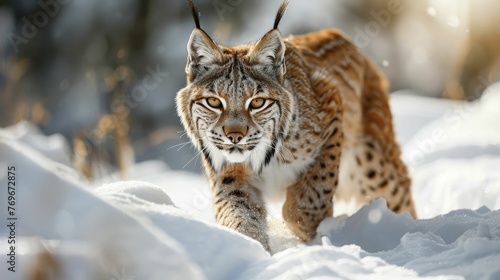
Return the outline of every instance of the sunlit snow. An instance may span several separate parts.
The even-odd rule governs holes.
[[[18,179],[17,194],[17,273],[6,270],[7,227],[0,227],[0,279],[27,279],[35,269],[53,270],[60,279],[370,279],[500,279],[500,139],[500,89],[494,84],[479,102],[470,104],[399,95],[392,97],[396,131],[403,148],[403,158],[410,168],[413,180],[413,189],[419,220],[412,220],[408,214],[395,214],[387,209],[384,200],[377,200],[351,215],[325,219],[318,228],[318,236],[308,244],[302,244],[290,235],[280,220],[270,220],[271,245],[275,254],[269,255],[258,242],[214,223],[211,194],[206,179],[200,175],[170,170],[164,163],[153,161],[138,163],[131,170],[130,181],[116,182],[111,177],[96,185],[86,182],[68,165],[65,140],[58,135],[45,136],[29,123],[21,123],[14,127],[0,130],[0,221],[6,222],[6,168],[12,165],[16,167]]]

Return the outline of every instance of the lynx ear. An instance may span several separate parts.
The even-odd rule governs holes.
[[[213,68],[216,64],[222,60],[222,52],[215,42],[202,30],[196,27],[191,34],[189,41],[187,45],[188,57],[186,68],[186,74],[188,75],[188,79],[191,83],[195,79],[201,76]]]
[[[254,46],[249,55],[251,62],[256,64],[260,66],[262,70],[270,74],[274,74],[278,77],[282,78],[286,71],[285,66],[284,60],[285,52],[286,48],[280,32],[277,28],[270,31]]]

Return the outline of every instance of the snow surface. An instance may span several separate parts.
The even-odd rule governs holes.
[[[0,279],[30,279],[36,271],[52,272],[56,279],[343,279],[500,279],[500,154],[500,90],[495,86],[476,104],[443,101],[411,96],[394,96],[391,101],[394,110],[396,131],[403,146],[403,157],[410,167],[413,179],[413,189],[419,220],[413,220],[406,214],[396,214],[386,209],[385,200],[377,200],[351,215],[324,219],[318,229],[318,236],[308,244],[301,244],[288,231],[281,220],[269,220],[273,256],[265,251],[259,243],[238,233],[214,224],[212,200],[206,179],[199,175],[171,170],[161,161],[138,162],[131,171],[130,181],[116,182],[112,176],[97,185],[84,181],[68,164],[67,145],[59,135],[43,136],[32,124],[24,123],[0,131],[0,224],[6,224],[6,166],[15,166],[17,179],[16,208],[17,221],[16,228],[16,274],[7,270],[8,232],[5,226],[0,226]]]

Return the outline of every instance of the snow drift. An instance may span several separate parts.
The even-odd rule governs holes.
[[[0,279],[29,279],[38,272],[52,273],[56,279],[421,279],[500,279],[500,133],[500,93],[493,87],[497,94],[487,94],[476,104],[449,102],[406,96],[396,96],[391,100],[393,108],[414,108],[395,112],[396,129],[403,145],[403,157],[410,167],[413,178],[413,191],[420,220],[412,220],[407,214],[396,214],[386,209],[384,200],[377,200],[351,215],[325,219],[318,229],[318,236],[309,244],[301,244],[289,234],[280,221],[271,221],[274,254],[270,255],[256,241],[214,223],[210,194],[206,180],[199,175],[169,170],[163,163],[154,161],[138,163],[132,170],[131,181],[113,182],[96,187],[81,179],[75,171],[67,166],[66,145],[60,136],[43,136],[27,123],[0,131],[0,218],[3,224],[7,221],[6,174],[7,166],[15,166],[17,179],[16,206],[16,273],[7,270],[8,239],[9,231],[5,226],[0,227]]]

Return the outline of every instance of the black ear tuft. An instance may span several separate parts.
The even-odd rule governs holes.
[[[282,17],[286,10],[287,6],[289,2],[289,0],[284,0],[281,4],[278,10],[274,23],[273,29],[277,29],[280,21]]]
[[[199,11],[198,10],[196,6],[194,4],[192,0],[188,0],[188,4],[192,15],[196,26],[196,28],[200,29]]]

